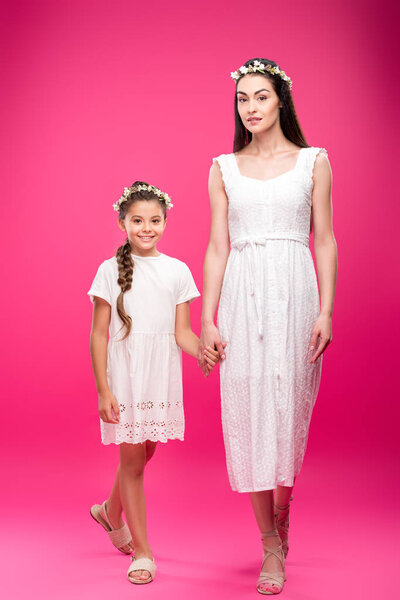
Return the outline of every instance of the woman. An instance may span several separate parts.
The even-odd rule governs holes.
[[[326,150],[308,146],[298,121],[291,94],[291,81],[275,62],[265,59],[251,59],[230,76],[236,81],[234,153],[221,155],[213,159],[209,179],[211,214],[210,239],[205,258],[201,343],[198,363],[205,369],[204,354],[206,346],[216,346],[221,356],[221,393],[223,430],[229,479],[233,490],[249,493],[263,543],[263,561],[257,589],[262,594],[280,593],[285,579],[285,560],[288,548],[289,505],[296,476],[300,471],[306,447],[310,420],[319,387],[323,353],[332,340],[332,315],[337,269],[337,248],[332,228],[331,171]],[[312,227],[320,291],[320,300],[314,265],[308,243]],[[214,315],[219,301],[217,328],[214,324]]]

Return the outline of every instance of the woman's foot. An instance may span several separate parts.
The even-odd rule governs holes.
[[[262,594],[269,595],[281,593],[286,578],[285,571],[285,559],[281,542],[278,532],[276,529],[262,534],[263,548],[263,559],[260,576],[257,582],[257,591]]]

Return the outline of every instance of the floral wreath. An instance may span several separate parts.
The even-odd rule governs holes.
[[[125,187],[122,195],[119,199],[113,206],[115,211],[119,211],[121,204],[129,199],[131,195],[136,192],[143,191],[148,191],[153,193],[161,200],[165,202],[167,209],[172,209],[173,205],[169,196],[165,193],[155,186],[143,184],[127,188]]]
[[[269,64],[264,64],[257,60],[254,60],[253,63],[247,66],[242,66],[236,71],[231,73],[231,78],[237,81],[243,76],[249,73],[253,73],[258,72],[265,74],[265,70],[266,71],[273,75],[278,75],[282,79],[288,83],[289,89],[293,88],[292,87],[292,82],[290,78],[286,74],[286,73],[277,66],[273,66]]]

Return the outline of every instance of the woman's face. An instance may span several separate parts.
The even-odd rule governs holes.
[[[270,79],[262,75],[245,75],[238,83],[236,92],[237,100],[237,106],[239,114],[244,126],[253,134],[263,132],[269,129],[279,121],[279,115],[281,102],[275,91]]]
[[[134,254],[143,255],[156,255],[156,246],[163,234],[166,224],[166,220],[161,206],[159,202],[155,200],[148,201],[138,200],[131,205],[124,219],[119,219],[120,228],[126,232],[131,244]]]

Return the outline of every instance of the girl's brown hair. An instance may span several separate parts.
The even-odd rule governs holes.
[[[118,269],[118,283],[121,289],[116,305],[117,312],[123,323],[122,327],[126,326],[126,331],[121,341],[125,339],[130,334],[132,326],[132,319],[126,312],[124,308],[123,297],[124,293],[131,289],[133,277],[134,263],[132,256],[132,250],[129,238],[127,237],[126,242],[117,249],[116,254]],[[167,208],[165,202],[158,197],[155,193],[147,190],[142,190],[131,193],[128,199],[120,204],[118,218],[123,221],[129,209],[136,201],[152,201],[156,200],[160,205],[163,211],[164,219],[166,218],[166,212]],[[135,181],[131,187],[143,185],[150,185],[143,181]]]
[[[306,141],[297,116],[288,82],[284,81],[279,75],[273,75],[266,71],[263,73],[256,72],[250,75],[260,75],[269,78],[282,104],[280,111],[280,123],[282,131],[286,138],[301,147],[309,147]],[[233,148],[233,152],[237,152],[250,143],[253,134],[247,130],[243,124],[238,111],[237,104],[237,98],[235,93],[234,104],[235,128]],[[243,66],[249,66],[253,61],[257,60],[265,65],[278,66],[276,62],[262,58],[253,58],[245,62]],[[237,85],[240,81],[241,77],[237,81]]]

